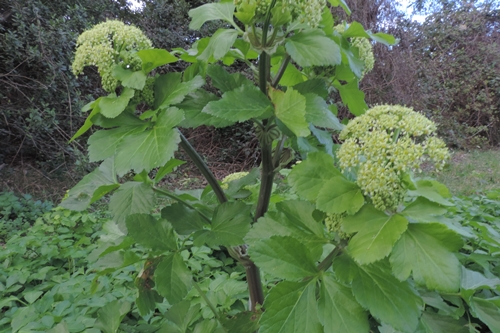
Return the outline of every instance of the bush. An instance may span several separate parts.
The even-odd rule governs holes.
[[[41,216],[52,208],[52,203],[47,201],[43,202],[33,200],[31,196],[27,194],[19,197],[10,192],[0,192],[0,243],[4,243],[14,234],[20,231],[25,231]]]
[[[74,157],[74,150],[84,149],[76,143],[68,147],[67,142],[75,131],[83,122],[84,118],[80,112],[81,107],[101,91],[94,83],[98,78],[97,73],[90,70],[84,78],[76,80],[69,69],[77,36],[88,27],[108,18],[125,17],[129,14],[124,1],[65,1],[64,4],[37,0],[18,0],[0,4],[2,14],[0,18],[0,82],[3,88],[0,92],[0,101],[2,116],[0,123],[0,162],[14,158],[29,159],[47,163],[49,169],[67,161],[68,156]]]

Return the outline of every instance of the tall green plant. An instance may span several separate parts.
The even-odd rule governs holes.
[[[167,309],[162,331],[175,332],[393,332],[459,332],[474,325],[457,319],[462,315],[441,311],[445,302],[462,302],[460,293],[462,267],[456,256],[463,239],[440,218],[451,204],[446,187],[432,180],[415,180],[412,175],[428,157],[440,167],[447,154],[442,142],[434,136],[435,124],[404,107],[382,106],[368,110],[357,84],[365,68],[357,47],[349,43],[350,38],[367,38],[388,44],[395,42],[391,36],[369,32],[354,21],[341,32],[333,28],[335,23],[325,1],[242,1],[210,3],[190,11],[192,30],[211,20],[223,20],[226,25],[209,38],[200,39],[188,50],[143,49],[126,58],[121,53],[143,37],[138,36],[124,41],[113,32],[98,41],[116,55],[111,73],[119,88],[89,104],[84,110],[91,112],[76,138],[94,125],[102,127],[89,138],[89,158],[103,163],[70,191],[61,206],[80,211],[106,194],[111,193],[109,207],[114,216],[114,232],[103,239],[99,263],[106,273],[144,260],[144,269],[135,281],[138,288],[137,306],[145,318],[158,309]],[[260,145],[261,167],[222,185],[178,129],[206,125],[220,127],[251,120]],[[212,277],[198,274],[199,270],[189,259],[205,245],[216,251],[226,250],[244,268],[250,301],[245,305],[235,281],[228,277],[226,267],[216,267]],[[183,162],[173,158],[180,145],[210,184],[200,191],[169,191],[159,187],[162,178]],[[344,128],[335,116],[336,106],[325,101],[331,89],[339,91],[342,101],[357,118]],[[179,59],[192,64],[182,73],[154,74],[155,68]],[[228,65],[244,61],[254,73],[252,79],[239,73],[229,74],[218,62]],[[480,318],[498,310],[495,300],[481,299],[483,312],[472,310],[471,315]],[[291,170],[282,169],[293,149],[305,159]],[[332,132],[340,131],[345,143],[338,151],[332,140]],[[146,257],[133,253],[134,243],[150,249]],[[167,197],[170,203],[157,212],[156,197]],[[275,185],[277,171],[285,177],[285,184]],[[330,5],[348,8],[343,1],[329,0]],[[218,93],[205,90],[207,77]],[[121,177],[133,171],[133,179],[122,183]],[[93,48],[78,48],[78,52],[94,52]],[[320,66],[329,74],[317,75]],[[223,284],[223,294],[213,290]]]

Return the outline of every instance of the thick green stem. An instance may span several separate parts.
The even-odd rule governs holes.
[[[317,266],[318,270],[325,271],[332,265],[333,261],[333,259],[339,255],[343,249],[347,244],[345,242],[341,242],[343,243],[337,245],[333,251],[325,257],[323,261]]]
[[[183,149],[188,155],[203,175],[208,182],[212,189],[216,195],[220,203],[223,203],[228,201],[226,197],[224,192],[220,186],[217,180],[211,171],[201,157],[191,145],[182,133],[179,131],[181,142],[180,144]]]

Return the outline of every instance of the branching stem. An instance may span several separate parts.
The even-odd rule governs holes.
[[[180,145],[188,155],[203,175],[208,182],[212,189],[216,195],[220,203],[224,203],[228,201],[226,197],[224,192],[220,186],[217,180],[211,171],[198,153],[191,145],[184,135],[179,131],[181,141]]]

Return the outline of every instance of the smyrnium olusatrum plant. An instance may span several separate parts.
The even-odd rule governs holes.
[[[88,140],[90,161],[102,163],[70,191],[61,206],[79,211],[107,194],[113,221],[106,225],[95,266],[106,272],[142,265],[136,279],[137,293],[136,309],[148,324],[165,332],[352,332],[421,331],[431,327],[461,327],[463,323],[451,312],[442,312],[436,305],[448,295],[460,295],[462,266],[456,256],[463,239],[440,218],[450,204],[446,187],[434,181],[413,179],[411,172],[426,154],[440,166],[447,153],[433,134],[433,123],[401,107],[380,107],[369,111],[357,83],[370,66],[360,58],[361,50],[350,41],[360,37],[388,44],[395,43],[392,36],[367,31],[356,21],[339,31],[328,6],[347,7],[343,1],[240,0],[206,4],[190,11],[192,29],[199,29],[209,20],[223,20],[226,24],[211,37],[198,40],[189,50],[175,49],[171,52],[152,48],[132,27],[109,28],[117,23],[107,22],[87,32],[77,48],[74,69],[78,73],[84,65],[97,65],[110,94],[88,104],[84,110],[91,111],[84,126],[75,134],[76,138],[93,126],[97,128]],[[222,186],[179,129],[203,126],[225,127],[252,120],[260,146],[261,166],[224,180]],[[161,180],[183,162],[173,157],[180,146],[210,185],[197,191],[170,191],[162,187]],[[336,117],[336,105],[330,103],[332,86],[355,117],[345,128]],[[190,64],[184,72],[160,74],[157,67],[180,60]],[[223,66],[247,64],[247,75],[228,72]],[[304,160],[290,170],[284,168],[294,152]],[[338,132],[346,143],[338,150],[331,135]],[[136,245],[148,249],[147,256],[137,256]],[[109,316],[119,323],[124,314],[118,310]],[[329,75],[310,75],[320,68],[329,68]],[[95,54],[110,54],[105,63],[94,59]],[[474,303],[465,293],[456,302]],[[168,198],[160,208],[156,204],[157,197]],[[117,31],[130,31],[130,41]],[[481,311],[471,311],[471,315],[482,319]],[[275,175],[279,172],[283,180],[276,184]],[[198,264],[201,252],[207,265]],[[395,195],[386,192],[397,184]],[[373,143],[370,134],[382,140]],[[382,186],[373,188],[371,180]]]

